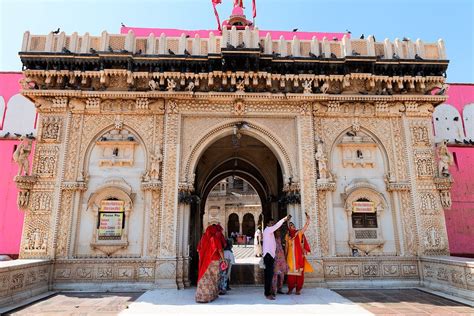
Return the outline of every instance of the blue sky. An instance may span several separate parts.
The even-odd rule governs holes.
[[[289,30],[297,27],[301,31],[332,32],[344,32],[348,28],[354,37],[373,34],[379,42],[388,37],[392,41],[397,37],[421,38],[425,42],[435,42],[439,37],[445,40],[450,65],[448,69],[448,82],[474,83],[474,0],[401,0],[395,1],[381,0],[257,0],[257,24],[260,29]],[[104,29],[111,33],[118,33],[121,21],[128,26],[197,29],[212,29],[217,27],[210,0],[24,0],[0,0],[0,71],[17,71],[22,68],[16,52],[20,51],[23,32],[28,30],[33,34],[45,34],[59,27],[68,34],[77,31],[80,35],[86,32],[99,35]],[[218,6],[221,21],[229,16],[233,0],[223,0],[223,4]],[[247,16],[251,16],[251,0],[244,0]]]

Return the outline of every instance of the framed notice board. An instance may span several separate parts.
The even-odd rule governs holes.
[[[124,227],[125,227],[125,222],[124,201],[116,200],[102,200],[101,203],[99,213],[97,226],[99,239],[104,240],[112,239],[111,240],[121,239]]]

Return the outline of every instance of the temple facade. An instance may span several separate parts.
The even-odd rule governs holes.
[[[234,175],[250,183],[260,197],[262,218],[280,218],[290,213],[297,227],[304,225],[305,211],[312,219],[306,234],[313,252],[308,257],[315,271],[306,275],[307,282],[329,286],[374,285],[418,286],[422,282],[437,284],[440,271],[448,274],[447,264],[431,257],[449,254],[444,210],[451,206],[450,188],[452,181],[449,168],[453,161],[444,141],[435,146],[431,117],[436,106],[447,100],[443,90],[448,63],[443,42],[429,43],[398,40],[378,42],[371,36],[366,39],[352,39],[346,34],[331,35],[318,33],[274,32],[261,31],[251,25],[242,25],[242,17],[234,13],[221,32],[183,31],[178,37],[162,29],[129,29],[126,34],[110,34],[104,31],[100,36],[65,34],[33,35],[26,31],[20,56],[23,64],[22,94],[34,103],[39,114],[32,171],[14,177],[19,189],[18,204],[26,212],[20,254],[22,259],[43,259],[49,262],[51,287],[57,289],[95,289],[172,287],[182,289],[195,281],[197,261],[196,245],[206,225],[206,204],[215,185]],[[442,286],[455,288],[459,275],[463,276],[464,288],[456,290],[462,294],[474,287],[469,266],[458,264]],[[29,148],[25,139],[22,149]]]

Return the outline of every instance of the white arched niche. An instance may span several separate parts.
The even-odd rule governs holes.
[[[5,118],[3,126],[3,131],[6,132],[22,134],[23,135],[31,133],[35,134],[36,130],[36,109],[33,103],[23,96],[19,94],[16,94],[8,101],[5,112]]]
[[[448,140],[449,142],[453,142],[456,140],[461,141],[465,138],[460,114],[456,108],[451,105],[447,104],[440,104],[435,110],[433,114],[433,118],[435,133],[435,142],[440,142],[444,140]]]
[[[466,139],[467,138],[473,141],[474,141],[474,103],[472,103],[465,106],[464,105],[463,112],[463,118],[466,135]]]

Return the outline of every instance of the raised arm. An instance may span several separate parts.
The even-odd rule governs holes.
[[[301,234],[304,234],[310,223],[310,219],[309,215],[305,212],[306,216],[306,222],[304,226],[301,230]]]
[[[274,225],[270,227],[267,227],[268,230],[272,233],[282,226],[283,223],[288,220],[288,216],[287,216],[283,218]]]

